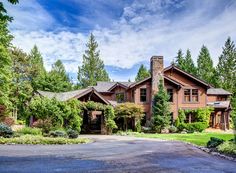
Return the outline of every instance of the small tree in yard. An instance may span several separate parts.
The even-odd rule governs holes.
[[[169,99],[169,97],[165,89],[164,88],[163,79],[161,79],[158,87],[158,91],[154,97],[152,109],[153,111],[152,121],[154,130],[160,132],[164,129],[170,125],[170,118],[171,120],[170,111],[170,106],[168,101]]]
[[[143,111],[143,106],[135,104],[136,103],[132,103],[126,102],[128,103],[123,103],[116,106],[115,109],[115,114],[117,118],[122,118],[124,119],[124,123],[126,132],[127,132],[128,124],[128,122],[127,122],[129,118],[135,118],[136,122],[136,124],[141,122],[140,121],[142,118],[144,114],[143,115],[144,109]],[[139,126],[141,124],[138,124],[138,125]]]

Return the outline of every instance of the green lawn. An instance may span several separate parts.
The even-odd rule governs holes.
[[[180,141],[189,142],[198,145],[202,146],[206,146],[207,142],[209,141],[210,137],[214,137],[226,140],[229,140],[233,138],[235,136],[232,134],[214,133],[201,133],[183,134],[146,134],[138,133],[140,134],[135,134],[136,137],[152,138],[156,138],[170,140],[176,140]]]

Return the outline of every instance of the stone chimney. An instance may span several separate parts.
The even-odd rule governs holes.
[[[152,81],[152,88],[151,86],[152,90],[152,99],[153,97],[156,93],[158,91],[158,87],[160,79],[163,77],[163,56],[152,56],[150,62],[150,66]]]

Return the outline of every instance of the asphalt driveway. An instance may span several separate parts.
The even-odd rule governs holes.
[[[96,141],[90,144],[70,145],[50,145],[46,146],[42,145],[0,145],[0,172],[3,173],[7,172],[11,173],[15,172],[19,173],[50,172],[118,172],[145,172],[149,173],[154,172],[168,172],[172,173],[183,172],[215,173],[224,172],[236,172],[236,162],[231,161],[210,155],[190,145],[179,142],[155,140],[156,139],[143,139],[131,137],[104,136],[101,135],[97,136],[88,136]]]

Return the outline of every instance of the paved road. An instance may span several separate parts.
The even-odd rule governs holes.
[[[212,156],[190,145],[179,142],[155,140],[153,139],[143,139],[131,137],[101,136],[88,136],[95,140],[95,143],[76,145],[53,145],[49,146],[37,145],[0,145],[0,173],[10,172],[9,173],[20,172],[33,173],[40,172],[44,173],[49,172],[110,172],[114,173],[117,172],[148,172],[146,173],[157,172],[159,173],[164,172],[174,173],[185,172],[187,173],[192,172],[206,173],[236,172],[236,163],[231,161],[225,160],[216,156]]]

